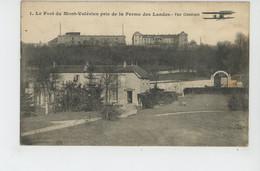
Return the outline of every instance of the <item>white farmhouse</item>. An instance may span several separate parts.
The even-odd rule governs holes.
[[[131,104],[138,105],[139,103],[138,94],[143,93],[149,90],[150,84],[150,75],[140,67],[136,65],[128,65],[124,64],[123,66],[96,65],[95,65],[92,73],[94,77],[97,81],[103,79],[108,75],[114,77],[113,82],[113,86],[110,86],[108,92],[108,97],[107,101],[110,103],[114,103],[123,105],[127,104]],[[87,80],[89,73],[88,69],[89,65],[56,65],[56,71],[60,76],[59,83],[63,84],[70,81],[73,81],[79,84],[84,85]],[[103,95],[105,98],[104,94]]]

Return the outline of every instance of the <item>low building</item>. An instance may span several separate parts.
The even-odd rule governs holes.
[[[223,87],[236,88],[241,88],[246,86],[246,75],[244,74],[236,74],[231,76],[231,75],[224,71],[218,71],[214,73],[215,74],[204,76],[200,76],[195,72],[196,73],[186,72],[179,72],[159,74],[155,77],[152,78],[150,82],[150,87],[153,88],[156,84],[158,88],[163,89],[166,91],[173,91],[182,94],[185,88],[193,88],[214,87],[219,87],[225,88]]]
[[[135,32],[132,37],[132,45],[135,46],[169,46],[173,47],[182,48],[186,47],[188,44],[188,34],[182,31],[181,33],[177,34],[162,34],[158,35],[148,34],[142,34],[139,32]]]
[[[115,66],[103,65],[95,65],[93,69],[93,75],[96,81],[101,81],[109,76],[113,81],[109,83],[110,85],[108,89],[108,97],[107,101],[110,103],[114,103],[123,105],[128,104],[139,105],[138,94],[143,93],[149,90],[150,84],[149,80],[150,76],[148,73],[138,66],[134,65]],[[56,65],[56,72],[60,74],[60,86],[65,83],[72,81],[78,84],[84,85],[87,80],[88,75],[89,77],[88,65]],[[103,96],[104,98],[104,93]]]
[[[214,79],[212,80],[213,79],[209,76],[210,77],[204,77],[196,76],[192,73],[184,72],[177,72],[179,73],[164,74],[160,74],[155,78],[151,79],[150,85],[152,89],[156,84],[158,88],[163,89],[166,91],[173,91],[177,93],[182,94],[184,89],[187,88],[196,88],[208,86],[214,86]]]
[[[50,46],[57,45],[64,45],[68,46],[77,45],[90,45],[109,46],[115,46],[126,45],[125,35],[81,35],[80,32],[68,32],[64,35],[59,35],[55,38],[48,42],[49,47]]]

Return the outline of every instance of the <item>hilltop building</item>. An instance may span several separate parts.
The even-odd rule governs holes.
[[[90,45],[109,46],[115,46],[126,45],[125,35],[81,35],[80,32],[68,32],[64,35],[58,35],[57,37],[50,41],[48,43],[49,46],[58,45],[63,45],[67,46],[76,45]]]
[[[140,32],[136,32],[133,34],[132,41],[132,45],[135,46],[170,46],[179,48],[186,47],[188,44],[188,34],[182,31],[181,33],[177,34],[162,34],[158,35],[148,34],[141,34]]]

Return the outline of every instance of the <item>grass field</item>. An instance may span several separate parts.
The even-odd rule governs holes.
[[[179,101],[172,104],[157,106],[153,109],[139,110],[137,114],[114,121],[110,121],[100,120],[58,130],[51,131],[35,135],[31,135],[26,137],[32,144],[41,145],[125,145],[132,145],[141,146],[148,145],[179,146],[246,146],[248,143],[248,112],[242,111],[228,111],[227,104],[228,97],[221,95],[190,95],[179,99]],[[77,116],[77,114],[71,114],[67,113],[65,118],[56,113],[56,116],[48,116],[48,119],[42,119],[48,121],[55,119],[59,120],[63,117],[63,119],[70,119]],[[208,111],[206,112],[191,113],[165,116],[154,116],[157,114],[176,112],[184,112],[186,111]],[[34,123],[33,118],[30,122],[27,121],[23,123]],[[179,105],[181,102],[185,102],[186,106]],[[79,114],[79,118],[84,117]],[[41,122],[41,118],[36,119]],[[22,129],[27,130],[26,126]],[[44,118],[47,116],[41,116]]]
[[[96,112],[64,112],[60,113],[56,113],[58,114],[51,113],[47,115],[42,114],[37,116],[31,117],[24,117],[20,119],[21,123],[20,127],[21,132],[30,131],[34,129],[44,128],[45,127],[50,126],[52,125],[51,121],[63,121],[68,120],[83,119],[87,119],[96,117],[100,117],[100,114]]]

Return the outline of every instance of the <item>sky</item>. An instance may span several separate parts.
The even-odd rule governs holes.
[[[200,42],[213,45],[220,41],[234,41],[236,33],[241,32],[247,36],[249,33],[249,3],[245,2],[22,2],[21,9],[21,41],[28,43],[46,43],[56,37],[60,34],[60,24],[61,26],[61,34],[68,32],[81,32],[82,35],[122,35],[122,31],[126,37],[126,43],[131,44],[132,35],[137,31],[143,34],[177,34],[183,31],[187,33],[189,41],[194,40],[198,43]],[[209,15],[202,14],[202,12],[216,12],[225,10],[234,11],[232,15],[233,19],[219,20],[206,20],[202,17],[213,17]],[[98,13],[98,16],[88,15],[64,15],[64,12],[75,13],[81,12]],[[171,15],[169,16],[153,16],[153,12],[154,14],[163,13]],[[130,13],[140,14],[140,16],[130,15],[125,14]],[[185,16],[186,13],[199,16]],[[144,13],[148,13],[152,16],[144,16]],[[123,16],[119,16],[119,13],[123,13]],[[56,15],[57,12],[63,15]],[[117,16],[112,16],[113,12]],[[182,15],[176,15],[177,13]],[[124,29],[122,30],[122,24]]]

